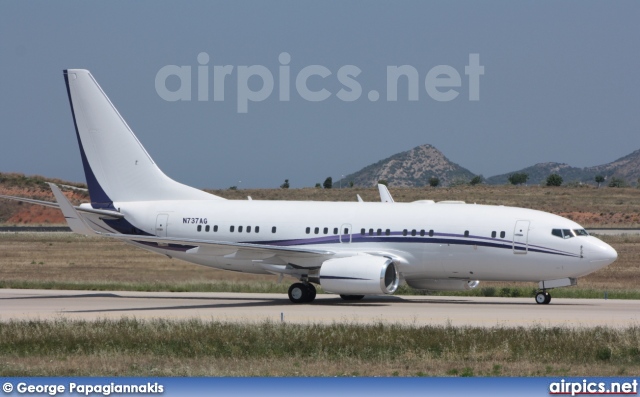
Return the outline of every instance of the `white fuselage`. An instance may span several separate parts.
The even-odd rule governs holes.
[[[540,211],[511,207],[464,204],[313,202],[261,201],[205,201],[193,200],[114,203],[130,224],[150,235],[176,238],[261,244],[330,250],[347,255],[366,252],[384,253],[403,259],[398,262],[398,269],[405,280],[438,279],[535,281],[583,276],[611,263],[616,254],[609,245],[592,236],[579,236],[564,238],[552,235],[552,229],[583,229],[580,225],[570,220]],[[145,246],[151,250],[210,267],[252,273],[266,273],[263,263],[269,260],[244,259],[217,252],[211,254],[177,251],[167,248]]]

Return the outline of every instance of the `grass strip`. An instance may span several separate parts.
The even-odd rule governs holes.
[[[336,323],[331,325],[311,324],[305,325],[265,322],[256,325],[197,320],[177,321],[162,319],[144,321],[130,318],[116,320],[87,321],[62,319],[51,321],[13,321],[0,323],[0,376],[84,376],[117,375],[144,376],[152,375],[277,376],[393,375],[483,376],[500,375],[523,376],[559,375],[610,375],[640,372],[640,326],[631,326],[626,329],[545,327],[494,328],[381,324],[368,325]],[[343,368],[356,364],[360,367],[346,373]]]

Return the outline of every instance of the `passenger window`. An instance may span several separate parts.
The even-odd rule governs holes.
[[[246,231],[248,233],[252,232],[251,231],[251,226],[247,226]]]
[[[423,229],[421,230],[420,231],[420,236],[423,236],[421,237],[425,236],[425,230]]]
[[[310,227],[306,227],[306,234],[310,234]]]
[[[318,234],[319,232],[319,227],[315,227],[314,232],[314,234]]]
[[[500,233],[500,237],[503,238],[505,238],[506,233],[504,232],[506,231],[501,231]]]
[[[243,226],[239,226],[238,228],[238,232],[241,233],[243,230]]]
[[[369,236],[373,236],[374,233],[374,229],[370,228],[372,229],[369,229]]]
[[[429,236],[432,237],[433,237],[434,233],[434,230],[430,229],[432,230],[429,230]]]
[[[464,235],[464,237],[469,237],[469,231],[467,230],[465,230]]]
[[[347,235],[349,234],[349,230],[348,228],[344,228],[344,233],[342,234]]]
[[[259,226],[256,226],[255,229],[255,233],[259,233]]]
[[[390,229],[386,229],[385,231],[385,235],[388,236],[390,235]]]
[[[407,236],[408,233],[407,229],[404,229],[402,233],[403,233],[403,236]]]
[[[274,233],[275,235],[276,231],[276,226],[273,226],[272,229],[272,233]]]
[[[413,236],[416,236],[416,231],[414,228],[411,232],[412,237]]]
[[[496,231],[492,231],[491,233],[491,237],[494,238],[495,238],[497,234]]]
[[[323,232],[323,234],[326,234],[324,235],[328,234],[328,228],[326,227],[324,227]]]
[[[202,225],[198,225],[197,227],[197,231],[200,232],[201,232],[202,229]]]
[[[338,233],[338,228],[337,227],[333,229],[333,234],[337,235]]]
[[[234,226],[230,226],[230,232],[234,232]]]
[[[382,235],[382,229],[377,229],[377,235],[380,236]]]
[[[205,232],[209,232],[210,231],[210,227],[211,226],[207,225],[205,227]]]
[[[363,237],[366,233],[366,231],[363,227],[361,230],[361,234]]]
[[[218,225],[214,225],[213,231],[216,232],[218,231]]]

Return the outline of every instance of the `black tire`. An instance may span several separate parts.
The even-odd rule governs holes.
[[[306,283],[308,284],[304,284],[307,288],[308,292],[307,301],[307,303],[310,303],[314,301],[316,297],[317,293],[317,291],[314,285],[310,283]]]
[[[309,289],[302,283],[295,283],[290,286],[288,291],[288,295],[291,302],[295,304],[306,303],[310,293]]]
[[[549,304],[551,300],[551,296],[548,292],[544,291],[538,291],[540,292],[536,293],[535,299],[537,304]]]
[[[345,295],[341,294],[340,296],[343,300],[348,301],[355,301],[362,300],[364,297],[364,295]]]

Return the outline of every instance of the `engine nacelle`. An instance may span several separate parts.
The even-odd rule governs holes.
[[[471,290],[477,287],[479,284],[479,280],[463,280],[421,279],[405,280],[410,287],[417,289],[436,291],[460,291]]]
[[[348,295],[388,294],[392,294],[397,290],[399,283],[399,275],[393,260],[388,258],[369,255],[360,255],[351,257],[332,259],[323,262],[319,272],[319,280],[323,289],[329,292]]]

